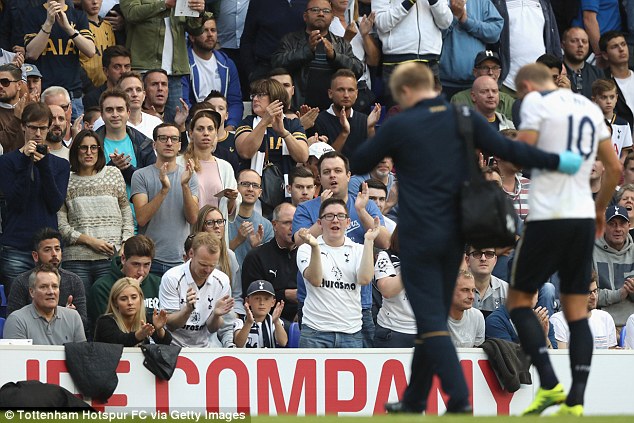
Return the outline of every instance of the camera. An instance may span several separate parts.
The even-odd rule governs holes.
[[[48,146],[44,144],[37,144],[36,147],[36,152],[42,155],[46,155],[48,152]]]

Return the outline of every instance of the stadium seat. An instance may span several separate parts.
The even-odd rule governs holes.
[[[619,343],[618,345],[623,348],[625,348],[625,347],[626,327],[624,325],[621,330],[619,339]]]
[[[299,347],[299,343],[300,331],[299,326],[297,322],[294,322],[290,324],[288,342],[287,348],[297,348]]]
[[[0,317],[6,317],[7,304],[7,300],[4,289],[4,285],[0,283]]]
[[[3,339],[3,332],[5,321],[6,319],[2,317],[0,317],[0,339]]]

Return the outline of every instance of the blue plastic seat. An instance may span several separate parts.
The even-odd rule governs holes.
[[[3,339],[3,331],[6,319],[2,317],[0,317],[0,339]]]
[[[294,322],[290,324],[288,342],[287,348],[298,348],[299,346],[300,330],[299,326],[297,322]]]
[[[4,285],[0,283],[0,317],[6,317],[7,303],[7,299],[5,294]]]
[[[626,327],[627,326],[623,326],[620,333],[619,344],[620,347],[625,348]]]

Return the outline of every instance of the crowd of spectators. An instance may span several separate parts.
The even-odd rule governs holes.
[[[9,300],[4,337],[28,338],[42,345],[89,339],[132,346],[151,341],[185,346],[262,347],[286,346],[292,324],[300,324],[300,347],[412,347],[417,325],[400,276],[398,233],[398,173],[388,156],[367,174],[351,175],[348,159],[392,115],[399,112],[386,83],[397,65],[413,61],[425,63],[434,72],[437,93],[451,103],[469,105],[509,139],[521,128],[514,77],[521,66],[537,61],[548,67],[557,86],[584,95],[597,104],[611,129],[615,153],[624,165],[623,184],[606,212],[607,230],[595,245],[596,280],[589,285],[589,314],[601,322],[594,325],[596,348],[614,348],[619,330],[629,325],[627,345],[634,345],[634,159],[632,148],[634,85],[629,31],[634,28],[634,8],[616,0],[574,2],[575,8],[563,10],[545,0],[186,0],[190,16],[176,14],[176,0],[0,0],[0,281]],[[455,346],[474,347],[491,337],[520,342],[504,306],[514,250],[466,246],[448,323]],[[483,151],[479,161],[486,177],[497,181],[516,207],[518,229],[529,215],[530,173]],[[553,348],[567,346],[566,328],[557,312],[557,274],[535,297],[535,311]],[[603,168],[597,160],[589,184],[598,192]]]

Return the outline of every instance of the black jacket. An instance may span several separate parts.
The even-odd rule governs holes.
[[[611,70],[609,67],[604,70],[605,77],[611,79],[615,82],[616,86],[617,93],[618,99],[614,111],[616,115],[624,119],[629,123],[630,127],[634,127],[634,115],[630,106],[626,102],[626,100],[619,86],[611,72]]]
[[[144,134],[137,130],[128,126],[127,125],[126,131],[132,142],[137,162],[137,167],[131,165],[127,168],[121,171],[127,185],[131,184],[132,175],[137,169],[146,167],[155,163],[156,161],[156,155],[153,146],[153,140],[147,138]],[[103,140],[105,136],[105,125],[96,130],[97,133]],[[113,162],[107,159],[107,165],[114,166]]]

